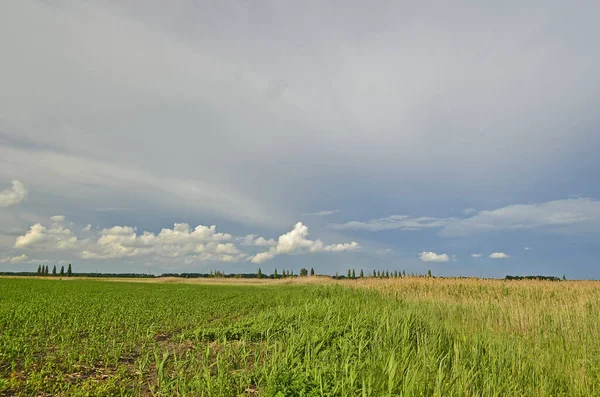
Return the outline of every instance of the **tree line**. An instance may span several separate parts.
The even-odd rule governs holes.
[[[48,265],[39,265],[37,269],[36,275],[39,276],[48,276],[49,274],[49,269]],[[69,264],[67,269],[66,274],[67,277],[71,277],[73,273],[72,272],[72,268],[71,264]],[[65,271],[64,266],[61,266],[60,270],[58,274],[61,278],[65,276]],[[52,269],[51,274],[53,276],[57,276],[57,268],[55,264]]]
[[[207,273],[164,273],[159,275],[155,275],[146,273],[99,273],[97,272],[73,273],[71,264],[68,264],[67,270],[63,265],[59,270],[55,264],[50,271],[49,266],[40,264],[35,273],[31,272],[0,272],[0,275],[72,277],[73,276],[99,278],[156,278],[167,277],[190,278],[242,278],[246,279],[255,278],[275,279],[301,277],[314,276],[316,275],[314,268],[301,268],[299,273],[294,273],[294,270],[283,269],[280,273],[276,267],[271,275],[263,273],[262,269],[258,268],[256,273],[225,273],[219,270],[212,270]],[[338,280],[348,279],[352,280],[365,278],[384,279],[412,277],[424,277],[429,278],[434,277],[429,269],[426,274],[420,274],[410,273],[408,276],[405,270],[400,271],[396,270],[392,272],[385,270],[373,270],[372,274],[368,275],[361,268],[357,274],[356,269],[348,269],[346,275],[341,275],[337,273],[333,276],[328,276]],[[504,280],[537,280],[560,281],[560,278],[552,276],[517,276],[507,275]],[[563,274],[562,280],[566,281],[566,276]]]

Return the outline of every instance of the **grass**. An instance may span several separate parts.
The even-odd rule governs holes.
[[[246,285],[105,282],[101,281],[20,279],[0,279],[0,394],[86,396],[109,395],[288,396],[600,396],[600,282],[565,282],[420,279],[372,280],[308,283],[275,282]]]

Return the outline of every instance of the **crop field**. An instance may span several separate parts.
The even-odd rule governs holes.
[[[0,278],[0,395],[75,396],[140,395],[149,396],[600,396],[600,282],[505,281],[425,278],[379,279],[332,281],[306,276],[316,282],[269,282],[250,284],[201,284]]]

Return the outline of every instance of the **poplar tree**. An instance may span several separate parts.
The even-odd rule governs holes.
[[[312,276],[316,275],[315,274],[314,268],[311,267],[310,274]]]
[[[355,271],[356,270],[352,269],[352,279],[355,279],[356,278]]]
[[[64,266],[61,266],[60,273],[60,277],[63,277],[64,275]]]
[[[275,267],[273,275],[275,280],[276,278],[277,280],[278,276],[277,269]]]
[[[37,275],[40,276],[42,274],[41,265],[38,265],[37,271]]]
[[[351,271],[352,270],[348,269],[347,278],[350,279],[351,277]]]
[[[364,273],[362,269],[360,271],[360,277],[361,279],[364,278]]]
[[[52,271],[52,276],[56,276],[57,272],[56,271],[56,265],[54,265]]]
[[[261,268],[258,268],[257,277],[257,278],[261,279],[259,278],[262,278],[262,273]]]
[[[72,271],[71,264],[69,263],[67,271],[67,277],[71,277],[72,275]]]

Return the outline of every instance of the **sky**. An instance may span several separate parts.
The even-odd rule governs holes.
[[[11,0],[0,2],[0,271],[34,271],[39,264],[73,264],[74,272],[253,272],[314,267],[319,274],[345,274],[349,268],[439,275],[490,277],[537,274],[573,278],[600,278],[600,50],[597,44],[600,3],[593,1],[420,2],[408,1],[169,1],[49,1]]]

